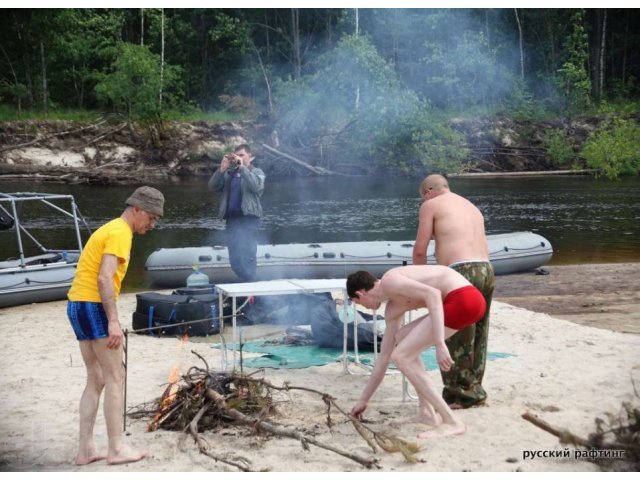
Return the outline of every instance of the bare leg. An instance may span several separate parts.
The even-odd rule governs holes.
[[[419,405],[423,406],[429,404],[442,419],[442,423],[434,429],[419,434],[418,438],[427,438],[438,436],[461,434],[467,430],[464,424],[458,420],[436,389],[434,384],[425,370],[419,358],[421,352],[435,343],[432,334],[431,321],[430,316],[420,318],[416,325],[413,325],[409,335],[400,336],[401,339],[392,354],[392,360],[405,375],[416,391],[421,401]]]
[[[102,368],[105,383],[104,410],[109,441],[107,457],[107,464],[121,464],[139,461],[146,456],[146,452],[137,451],[124,443],[122,433],[124,401],[124,368],[122,364],[123,354],[122,347],[115,349],[106,349],[107,338],[95,340],[94,351]]]
[[[95,423],[99,404],[100,396],[104,387],[104,383],[101,369],[93,350],[90,341],[80,341],[79,344],[81,352],[87,371],[87,382],[80,401],[80,409],[79,447],[75,461],[76,465],[85,465],[106,458],[106,455],[101,455],[97,453],[93,439],[93,430]]]
[[[442,419],[431,404],[422,396],[418,394],[418,399],[419,405],[418,410],[418,414],[415,420],[418,423],[426,424],[431,427],[437,427],[442,423]],[[416,364],[415,366],[416,370],[420,370],[425,372],[425,375],[428,375],[424,368],[424,365],[419,355],[415,360]]]
[[[434,427],[438,426],[442,423],[442,419],[431,404],[422,396],[418,395],[419,406],[417,418],[414,420],[418,423],[422,423]],[[420,324],[420,322],[427,321],[428,314],[420,317],[408,324],[403,326],[396,334],[395,339],[395,344],[396,346]],[[419,354],[415,358],[416,366],[415,364],[416,370],[425,371],[423,362]]]

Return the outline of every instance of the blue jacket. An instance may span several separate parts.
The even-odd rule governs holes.
[[[264,191],[265,173],[259,168],[255,167],[250,169],[242,165],[238,167],[242,178],[241,186],[242,200],[241,208],[244,215],[252,215],[261,218],[263,214],[260,199]],[[224,219],[226,212],[232,172],[228,169],[224,174],[218,169],[213,174],[208,183],[208,188],[219,193],[220,197],[219,216]]]

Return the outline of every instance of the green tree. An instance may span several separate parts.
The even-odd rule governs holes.
[[[313,74],[302,76],[300,81],[281,82],[277,90],[277,129],[283,142],[295,148],[312,147],[322,151],[324,160],[330,164],[345,163],[363,165],[367,171],[376,166],[380,169],[392,169],[398,173],[410,174],[434,168],[452,171],[466,154],[460,137],[431,113],[429,107],[412,92],[403,88],[392,66],[381,58],[369,40],[362,36],[347,36],[342,38],[335,49],[320,57]]]
[[[67,98],[68,105],[72,102],[78,107],[95,106],[94,88],[104,65],[107,65],[114,61],[118,53],[117,44],[119,32],[123,17],[122,12],[116,10],[72,9],[61,9],[53,19],[53,26],[58,33],[54,37],[54,47],[57,54],[58,68],[52,72],[53,95],[57,98]]]
[[[591,105],[591,83],[587,68],[587,64],[589,57],[588,50],[589,46],[588,42],[588,38],[583,25],[583,12],[580,10],[573,15],[572,20],[572,31],[566,40],[564,48],[566,57],[562,67],[558,71],[558,77],[559,85],[564,93],[567,111],[570,115],[583,111]]]
[[[162,104],[170,108],[180,106],[181,94],[179,78],[180,68],[166,64],[164,72],[164,85],[161,85],[160,68],[160,60],[159,56],[150,52],[148,47],[123,43],[120,48],[120,54],[113,64],[113,72],[104,75],[96,87],[96,93],[101,101],[114,107],[116,111],[124,112],[129,118],[147,121],[156,121],[162,118]],[[159,94],[162,86],[163,104],[159,100]]]

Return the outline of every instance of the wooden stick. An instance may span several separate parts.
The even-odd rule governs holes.
[[[263,379],[244,378],[245,380],[258,383],[270,389],[290,391],[291,390],[298,390],[310,392],[319,395],[329,408],[332,406],[348,419],[352,424],[357,432],[367,443],[375,454],[378,452],[376,444],[388,452],[400,452],[408,462],[413,463],[418,462],[413,453],[419,452],[419,445],[388,434],[377,432],[366,426],[359,420],[346,412],[337,404],[335,397],[323,392],[307,387],[291,386],[286,382],[281,388]]]
[[[229,459],[223,456],[220,456],[208,450],[206,443],[198,433],[198,422],[211,405],[208,403],[202,406],[190,423],[189,428],[190,434],[192,435],[198,446],[199,452],[215,460],[228,464],[237,468],[242,471],[248,472],[253,470],[250,467],[251,463],[249,460],[243,457],[234,457],[234,459]]]
[[[529,412],[525,412],[521,417],[553,435],[559,438],[560,442],[564,444],[570,443],[581,446],[588,447],[592,447],[589,441],[574,434],[567,430],[561,430],[553,426]]]
[[[350,459],[368,468],[380,468],[377,458],[365,458],[359,455],[320,441],[295,430],[274,425],[259,419],[244,414],[239,411],[228,406],[223,396],[211,389],[207,389],[206,396],[215,402],[217,407],[241,424],[255,426],[275,435],[292,438],[299,440],[305,449],[308,449],[308,443],[338,454]]]

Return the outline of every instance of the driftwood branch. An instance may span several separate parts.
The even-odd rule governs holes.
[[[375,431],[366,426],[360,421],[343,410],[337,403],[335,397],[323,392],[307,387],[291,386],[286,382],[281,388],[263,379],[254,379],[246,377],[245,381],[255,382],[274,390],[285,390],[283,391],[298,390],[314,393],[320,396],[327,406],[329,410],[333,407],[347,418],[361,437],[366,441],[374,453],[378,452],[378,446],[389,453],[401,452],[407,462],[414,463],[418,463],[414,455],[420,450],[419,445],[413,442],[408,442],[397,437],[383,433]],[[331,427],[330,416],[328,422]]]
[[[117,127],[91,140],[81,147],[84,148],[92,144],[125,128],[128,124],[129,123],[125,122],[123,123]]]
[[[613,442],[605,444],[602,441],[603,434],[610,433],[614,434],[618,431],[624,428],[618,428],[607,431],[602,431],[598,434],[594,435],[590,435],[589,440],[574,434],[568,430],[563,430],[553,426],[529,412],[527,412],[521,417],[557,437],[561,443],[574,445],[592,449],[612,449],[625,450],[630,454],[630,445],[625,443],[617,442]],[[636,445],[631,448],[638,449],[638,440],[636,440]]]
[[[198,423],[203,415],[209,408],[210,404],[204,404],[189,424],[189,430],[198,445],[199,452],[217,461],[228,464],[242,471],[252,471],[251,466],[251,462],[247,459],[243,457],[234,457],[230,459],[225,456],[220,456],[209,450],[207,443],[201,436],[198,431]]]
[[[16,149],[30,146],[52,138],[73,134],[77,133],[84,130],[97,127],[105,123],[107,120],[103,119],[97,123],[86,126],[73,130],[62,132],[57,132],[48,136],[34,139],[34,140],[20,144],[15,145],[11,145],[0,149],[0,153]]]
[[[336,173],[324,168],[311,165],[293,156],[286,153],[280,151],[275,148],[263,143],[262,142],[261,146],[271,153],[287,160],[295,163],[317,174],[324,175],[332,175]]]
[[[491,172],[474,172],[455,174],[448,174],[448,177],[476,177],[480,178],[499,177],[537,176],[547,176],[570,175],[581,175],[594,173],[597,170],[591,169],[581,169],[579,170],[560,170],[538,171],[529,171],[525,172],[515,171]]]
[[[529,412],[526,412],[521,416],[526,420],[555,436],[564,444],[572,444],[585,447],[590,447],[592,446],[587,439],[585,439],[574,434],[567,430],[562,430],[553,426]]]
[[[365,458],[357,454],[342,449],[318,440],[295,430],[275,425],[265,421],[244,414],[228,406],[223,396],[209,388],[206,393],[207,397],[215,402],[216,406],[232,418],[239,423],[246,425],[253,426],[275,435],[292,438],[299,440],[304,447],[308,449],[308,443],[338,454],[350,459],[368,468],[379,467],[377,459],[371,458]]]

